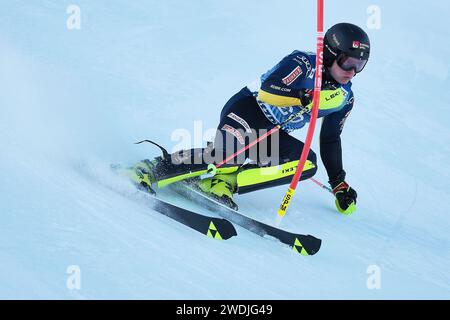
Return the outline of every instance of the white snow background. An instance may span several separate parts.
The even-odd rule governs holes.
[[[201,133],[216,127],[221,109],[232,95],[295,49],[315,51],[316,1],[149,0],[1,1],[0,19],[0,299],[404,299],[450,299],[450,184],[449,107],[450,5],[448,1],[407,1],[367,0],[325,1],[325,28],[342,21],[358,24],[368,32],[372,44],[371,59],[363,72],[354,78],[355,106],[343,131],[344,164],[348,181],[358,192],[358,211],[350,217],[337,214],[332,197],[309,181],[300,183],[282,227],[292,231],[314,235],[324,240],[319,254],[307,258],[293,253],[291,249],[237,227],[238,236],[226,241],[213,240],[153,211],[145,201],[134,198],[132,186],[109,173],[109,163],[129,164],[159,154],[151,145],[134,145],[135,140],[155,139],[170,149],[181,142],[173,134],[187,129],[196,148],[205,144]],[[235,197],[242,211],[271,224],[287,185]],[[67,29],[68,7],[73,4],[80,9],[81,29]],[[68,287],[71,266],[76,266],[81,273],[79,290]],[[380,10],[380,30],[367,23],[373,15],[373,4]],[[372,270],[379,270],[379,288],[369,287]],[[321,163],[316,179],[328,180]],[[317,129],[312,149],[318,152]],[[295,135],[303,138],[307,128]],[[187,207],[205,212],[186,202]]]

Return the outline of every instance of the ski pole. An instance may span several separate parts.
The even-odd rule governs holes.
[[[286,124],[298,118],[310,110],[306,105],[297,113],[295,113],[290,116],[282,123],[275,126],[270,130],[263,135],[253,141],[246,146],[239,150],[220,162],[216,164],[212,163],[208,165],[207,170],[207,174],[216,174],[216,170],[225,164],[250,148],[263,140],[274,133],[278,131]],[[143,140],[135,143],[136,144],[140,144],[144,142],[150,143],[156,146],[161,149],[163,154],[163,158],[170,158],[170,155],[166,149],[160,145],[150,140]]]
[[[275,224],[276,226],[280,225],[281,221],[285,214],[290,204],[296,189],[297,185],[302,173],[311,145],[318,113],[320,97],[320,93],[322,80],[323,54],[323,0],[317,0],[317,35],[316,58],[316,66],[315,79],[313,103],[310,122],[305,142],[296,171],[289,187],[283,199],[277,214]]]
[[[309,107],[304,107],[300,112],[293,114],[281,124],[276,125],[270,130],[241,149],[229,156],[227,158],[216,164],[212,163],[208,165],[208,174],[215,174],[217,169],[232,160],[239,155],[255,145],[259,143],[266,138],[278,131],[286,124],[296,119],[301,116],[305,113],[309,111]]]
[[[326,190],[331,193],[333,193],[332,189],[329,187],[323,184],[317,180],[313,178],[310,178],[311,181],[320,187]]]

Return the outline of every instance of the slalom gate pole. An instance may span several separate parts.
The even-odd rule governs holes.
[[[314,90],[313,105],[312,107],[310,123],[308,128],[307,135],[297,168],[290,185],[283,199],[277,214],[275,225],[279,226],[290,204],[296,189],[297,185],[302,173],[311,145],[318,113],[322,80],[323,56],[323,0],[317,0],[317,36],[316,59],[316,68]]]

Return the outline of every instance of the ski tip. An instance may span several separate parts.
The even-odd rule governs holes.
[[[170,157],[170,155],[166,149],[157,143],[153,141],[147,139],[145,140],[140,141],[133,143],[136,144],[140,144],[146,142],[154,145],[158,147],[161,151],[164,159],[169,159]]]
[[[320,249],[322,240],[310,235],[305,235],[307,236],[298,235],[300,236],[296,237],[294,243],[292,247],[294,251],[302,255],[307,256],[313,255],[317,253]]]
[[[225,219],[215,219],[210,222],[206,235],[209,237],[220,240],[226,240],[232,238],[233,236],[237,236],[237,232],[233,224],[229,221]]]

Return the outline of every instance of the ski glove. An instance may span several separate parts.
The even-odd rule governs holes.
[[[344,181],[337,184],[332,185],[333,190],[332,191],[336,198],[335,202],[337,209],[340,213],[348,215],[353,213],[356,209],[356,201],[357,195],[356,191],[352,188]]]

